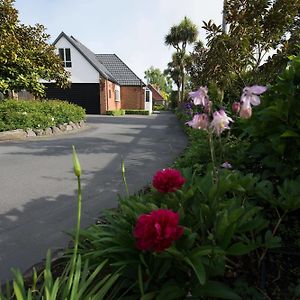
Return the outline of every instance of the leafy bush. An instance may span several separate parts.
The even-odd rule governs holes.
[[[53,126],[70,122],[78,122],[86,118],[84,109],[74,104],[71,104],[63,101],[55,100],[34,101],[22,100],[8,100],[0,102],[0,131],[19,129],[25,129],[30,128],[34,129],[38,128],[43,129]]]
[[[139,115],[149,115],[149,111],[145,110],[137,110],[129,109],[125,109],[125,114],[130,115],[128,114]]]
[[[156,111],[162,111],[166,109],[165,105],[161,104],[154,104],[153,106],[153,110]]]
[[[108,111],[106,113],[107,115],[118,116],[125,115],[125,110],[123,109],[118,109],[120,110],[116,110]]]
[[[263,97],[262,102],[251,119],[247,122],[241,124],[246,134],[242,136],[248,138],[250,142],[247,154],[247,167],[258,172],[262,172],[265,178],[276,177],[283,179],[287,177],[294,178],[300,175],[300,100],[300,53],[297,57],[293,57],[286,69],[278,78],[276,83],[269,90],[267,94]]]
[[[81,254],[83,260],[88,260],[93,268],[107,259],[113,271],[122,266],[122,271],[117,283],[118,290],[114,290],[117,299],[121,295],[130,297],[127,299],[161,299],[164,294],[165,299],[184,299],[189,292],[194,298],[205,297],[214,297],[226,299],[241,299],[238,295],[227,285],[218,280],[233,270],[242,274],[243,269],[236,269],[236,260],[241,256],[246,256],[259,248],[271,248],[278,247],[280,240],[276,237],[271,236],[267,229],[268,222],[261,215],[262,208],[254,205],[248,200],[252,197],[258,197],[255,188],[257,178],[250,175],[244,176],[238,172],[222,171],[219,182],[215,183],[210,173],[203,177],[194,176],[190,169],[184,169],[183,174],[187,181],[182,190],[178,190],[174,193],[161,193],[154,190],[146,194],[122,199],[119,204],[119,210],[106,212],[106,221],[82,231]],[[160,253],[139,250],[136,246],[136,242],[133,234],[136,223],[139,216],[158,209],[170,209],[180,214],[180,224],[184,229],[184,235],[174,243],[171,247]],[[255,266],[247,266],[255,270]]]

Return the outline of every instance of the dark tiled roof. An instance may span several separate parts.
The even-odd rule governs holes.
[[[96,54],[96,56],[99,62],[106,67],[106,68],[112,75],[120,85],[137,86],[145,85],[141,79],[115,54]]]
[[[53,43],[55,45],[59,39],[63,36],[82,54],[97,71],[104,77],[114,82],[118,82],[117,81],[111,73],[107,69],[96,57],[94,53],[76,39],[72,36],[70,36],[70,37],[63,32],[61,32],[61,33],[56,39]]]

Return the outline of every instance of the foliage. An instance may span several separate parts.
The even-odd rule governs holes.
[[[176,51],[172,58],[172,62],[168,66],[167,72],[171,77],[174,81],[177,86],[179,92],[181,89],[181,95],[179,99],[179,102],[183,101],[185,93],[186,73],[186,66],[188,63],[189,58],[186,47],[190,44],[195,42],[198,34],[198,30],[196,24],[195,26],[189,18],[185,17],[178,25],[171,26],[169,33],[165,37],[165,44],[174,47]]]
[[[149,111],[147,110],[141,110],[129,109],[125,109],[125,114],[130,115],[128,114],[133,115],[149,115]]]
[[[19,91],[24,89],[36,95],[40,96],[44,95],[44,86],[39,79],[54,80],[60,87],[64,87],[68,86],[68,74],[64,69],[60,58],[54,51],[55,47],[48,44],[49,35],[45,33],[45,27],[39,24],[32,26],[21,24],[18,18],[18,12],[13,6],[14,0],[1,0],[0,5],[0,91],[6,95],[10,90]]]
[[[284,0],[276,1],[260,0],[254,1],[235,0],[226,2],[226,19],[229,29],[227,33],[222,32],[221,26],[218,26],[211,21],[205,22],[203,27],[206,31],[207,35],[207,47],[204,47],[201,42],[195,46],[195,49],[192,55],[193,64],[189,67],[191,78],[195,86],[207,84],[207,78],[216,83],[221,90],[230,90],[236,96],[241,87],[259,82],[265,84],[274,80],[284,67],[287,61],[286,59],[287,55],[295,54],[296,49],[295,45],[299,42],[299,16],[300,2],[292,0]],[[274,52],[275,49],[278,52],[264,65],[262,65],[270,53]]]
[[[241,124],[245,132],[251,143],[247,152],[247,167],[257,171],[262,170],[262,176],[266,178],[270,178],[278,177],[282,180],[286,178],[294,178],[300,175],[300,157],[299,153],[300,143],[300,124],[299,120],[300,116],[299,104],[300,94],[300,55],[291,58],[290,63],[284,72],[278,77],[277,81],[263,98],[262,103],[258,108],[252,119],[249,122]]]
[[[153,110],[156,111],[162,111],[166,109],[166,107],[164,105],[160,104],[154,104],[153,106]]]
[[[11,100],[6,100],[1,102],[0,103],[0,131],[19,129],[43,129],[72,121],[73,122],[78,122],[86,118],[84,109],[76,105],[57,100],[30,101],[26,100],[21,101]]]
[[[147,299],[160,299],[164,294],[165,299],[183,299],[189,292],[195,297],[212,296],[227,299],[241,299],[227,285],[218,282],[218,276],[224,276],[234,265],[233,259],[242,255],[246,255],[259,247],[276,247],[279,241],[275,238],[267,244],[264,233],[268,222],[261,217],[261,208],[254,206],[245,199],[245,195],[253,195],[256,179],[251,176],[244,177],[237,172],[231,173],[227,171],[222,172],[219,184],[214,183],[210,173],[203,177],[194,176],[190,169],[184,169],[183,174],[187,181],[183,189],[172,193],[163,194],[153,190],[145,195],[133,196],[120,200],[118,211],[110,211],[106,213],[105,223],[93,226],[82,232],[81,254],[83,259],[87,259],[95,266],[107,258],[112,268],[124,267],[118,282],[119,292],[126,299],[136,299],[141,297]],[[180,216],[180,224],[185,230],[184,236],[165,251],[159,254],[147,251],[141,251],[136,248],[133,233],[137,218],[142,214],[158,209],[171,209],[178,212]],[[172,289],[176,289],[174,296],[165,294]],[[219,292],[214,291],[216,287],[220,288]]]
[[[164,95],[165,93],[165,99],[169,98],[168,97],[168,96],[172,90],[172,84],[171,79],[164,74],[159,68],[155,68],[152,66],[144,72],[145,74],[144,78],[148,81],[146,82],[152,84],[156,89],[157,87],[159,91],[163,92]]]
[[[106,113],[107,115],[118,116],[126,115],[125,114],[125,110],[123,109],[120,109],[118,110],[107,111]]]

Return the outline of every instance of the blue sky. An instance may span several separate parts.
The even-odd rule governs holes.
[[[180,22],[187,15],[198,27],[200,32],[199,36],[203,41],[205,33],[201,27],[203,21],[214,20],[217,24],[221,24],[222,18],[222,6],[223,0],[112,0],[105,1],[101,0],[15,0],[15,6],[19,12],[19,16],[22,23],[33,25],[39,23],[44,25],[51,36],[50,42],[54,40],[61,31],[76,38],[95,53],[115,53],[143,80],[145,70],[151,66],[159,67],[163,70],[171,59],[173,49],[164,45],[164,37],[168,32],[171,26]]]

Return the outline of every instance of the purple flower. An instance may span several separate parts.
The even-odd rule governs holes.
[[[190,92],[189,95],[193,100],[195,105],[201,105],[205,107],[206,106],[208,101],[209,101],[208,94],[208,88],[206,87],[200,87],[197,91],[193,92]]]
[[[188,102],[187,102],[184,104],[184,108],[188,110],[193,108],[193,107],[192,103]]]
[[[191,126],[193,128],[198,129],[202,129],[206,130],[208,127],[208,115],[203,113],[204,114],[196,114],[191,121],[186,122],[185,124]]]
[[[241,103],[240,113],[240,117],[246,119],[250,118],[252,114],[252,109],[251,105],[256,106],[260,104],[260,100],[259,96],[267,90],[267,87],[263,86],[255,85],[253,86],[244,88],[243,91],[240,101]]]
[[[229,129],[230,128],[229,125],[230,122],[233,122],[232,118],[228,117],[225,112],[225,111],[221,109],[222,110],[217,111],[213,113],[213,119],[211,123],[211,126],[214,132],[218,135],[220,135],[225,129]]]

